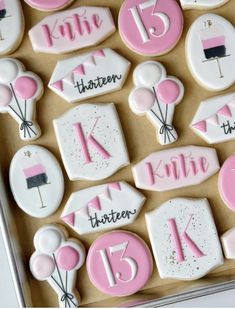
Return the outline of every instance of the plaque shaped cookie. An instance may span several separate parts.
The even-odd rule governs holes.
[[[10,168],[10,184],[12,192],[16,202],[21,209],[29,215],[39,218],[47,217],[55,212],[59,207],[63,197],[64,191],[64,180],[62,171],[58,162],[54,156],[46,149],[42,147],[34,145],[29,145],[20,149],[15,155],[12,160]]]
[[[19,125],[20,138],[24,141],[30,141],[38,139],[41,134],[41,130],[36,121],[36,103],[41,97],[43,93],[43,85],[41,79],[34,73],[26,71],[22,63],[16,59],[10,58],[2,58],[0,61],[0,113],[8,113],[16,120]]]
[[[219,239],[209,203],[206,199],[191,199],[177,198],[168,201],[158,208],[146,213],[146,219],[147,227],[153,251],[159,274],[161,278],[170,278],[184,280],[195,280],[204,276],[217,267],[223,264],[223,256]]]
[[[109,8],[97,7],[78,7],[71,10],[68,10],[48,16],[42,20],[29,31],[29,35],[34,51],[37,52],[56,54],[69,52],[86,47],[96,45],[101,42],[116,31],[112,15]]]
[[[132,171],[136,187],[141,189],[161,192],[185,187],[199,184],[206,180],[217,172],[220,168],[216,150],[212,148],[192,146],[184,146],[156,152],[151,154],[132,168]]]
[[[37,231],[34,237],[34,242],[35,250],[30,259],[30,268],[31,272],[36,279],[40,281],[47,281],[57,294],[60,307],[63,308],[77,308],[80,304],[80,297],[76,287],[77,270],[81,268],[85,260],[85,249],[81,242],[73,238],[68,238],[68,234],[64,227],[54,224],[44,226]]]
[[[139,192],[125,182],[116,182],[97,186],[82,190],[72,194],[69,199],[61,215],[61,219],[77,232],[80,235],[97,232],[109,229],[113,229],[133,223],[138,215],[145,201],[145,197]]]
[[[58,144],[65,167],[70,180],[89,180],[94,181],[104,179],[112,175],[121,168],[129,164],[129,159],[124,137],[118,115],[114,103],[109,104],[82,104],[72,109],[59,118],[53,121]]]
[[[221,242],[224,254],[226,258],[226,259],[230,259],[235,260],[235,228],[232,228],[229,230],[221,236]]]
[[[180,80],[172,76],[168,76],[164,67],[161,63],[153,61],[147,61],[137,66],[133,74],[133,78],[135,87],[131,92],[129,96],[129,104],[132,111],[139,116],[146,115],[156,128],[157,130],[157,139],[161,145],[166,145],[174,142],[179,138],[176,131],[172,124],[176,104],[177,105],[182,99],[184,94],[184,87]]]
[[[103,94],[109,93],[121,89],[125,81],[130,68],[130,62],[112,50],[107,48],[108,49],[98,50],[88,53],[58,61],[49,83],[49,88],[69,103],[72,103]]]
[[[235,80],[235,38],[234,40],[235,32],[234,26],[226,19],[216,14],[204,14],[197,19],[191,26],[188,32],[186,42],[186,56],[189,68],[193,76],[201,86],[211,91],[219,91],[227,89],[234,84]]]
[[[180,0],[180,2],[182,6],[183,9],[211,9],[219,7],[223,5],[229,1],[230,0]]]
[[[19,0],[0,0],[0,55],[6,55],[13,52],[17,49],[21,42],[24,34],[24,18],[21,5]],[[8,30],[11,29],[11,31]]]
[[[191,127],[196,134],[197,134],[210,144],[230,141],[235,139],[235,92],[215,97],[202,102],[191,124]]]

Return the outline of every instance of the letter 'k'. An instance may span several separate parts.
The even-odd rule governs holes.
[[[92,135],[99,120],[99,117],[97,117],[93,126],[87,138],[85,138],[84,133],[82,128],[82,124],[80,122],[73,125],[74,127],[78,143],[80,144],[85,163],[87,164],[92,162],[89,151],[88,147],[88,143],[89,144],[96,149],[104,159],[106,159],[110,158],[110,155],[103,147],[94,137],[93,135]]]
[[[180,237],[176,223],[175,219],[169,219],[168,221],[168,225],[171,235],[173,243],[176,253],[177,263],[182,263],[185,259],[182,247],[182,243],[181,240],[185,242],[189,250],[193,253],[196,258],[201,258],[199,257],[206,256],[204,254],[197,246],[189,236],[187,233],[187,230],[191,222],[193,215],[191,215],[186,227],[182,235],[182,237]]]

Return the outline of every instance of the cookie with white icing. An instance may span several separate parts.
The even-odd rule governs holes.
[[[145,197],[133,187],[122,181],[123,182],[118,182],[110,183],[89,188],[73,193],[70,197],[61,215],[61,219],[66,223],[80,235],[98,232],[109,229],[114,229],[133,223],[138,215],[145,201]]]
[[[192,130],[210,144],[225,142],[230,141],[235,139],[235,92],[211,98],[202,102],[200,105],[196,114],[194,117],[190,126]]]
[[[58,54],[70,52],[87,47],[97,45],[111,35],[116,29],[110,9],[102,7],[93,7],[79,7],[51,15],[48,16],[43,19],[29,31],[29,35],[34,51],[38,52],[54,54]]]
[[[183,9],[203,9],[207,10],[208,9],[212,9],[217,8],[223,5],[229,1],[230,0],[180,0],[181,5]]]
[[[129,158],[123,133],[115,106],[112,102],[111,104],[82,104],[70,110],[54,121],[54,127],[57,139],[64,165],[70,180],[88,180],[92,181],[101,180],[109,177],[121,168],[129,164]]]
[[[68,102],[71,103],[94,97],[121,89],[127,77],[130,67],[130,62],[109,48],[94,51],[58,61],[49,83],[48,87],[58,95]]]
[[[157,129],[157,139],[161,145],[166,145],[174,142],[179,138],[176,131],[172,124],[175,108],[175,107],[182,99],[184,95],[184,87],[181,81],[175,77],[171,76],[168,76],[165,68],[161,63],[153,61],[147,61],[137,66],[133,74],[133,78],[135,87],[131,92],[129,96],[129,104],[132,111],[136,114],[141,116],[145,114]]]
[[[158,208],[146,213],[146,223],[153,251],[159,274],[161,278],[170,278],[184,280],[195,280],[204,276],[217,267],[223,264],[223,256],[219,239],[209,203],[206,199],[191,199],[177,198],[168,201]]]
[[[19,46],[22,40],[24,33],[24,28],[25,26],[24,21],[24,17],[21,5],[19,0],[0,0],[0,55],[6,55],[11,53],[15,51]],[[8,30],[11,29],[11,31]]]
[[[80,297],[76,287],[77,270],[81,268],[85,260],[85,250],[83,244],[76,239],[68,237],[68,234],[64,227],[54,224],[44,226],[37,231],[34,237],[34,242],[35,250],[30,259],[30,268],[31,272],[36,279],[40,281],[47,281],[57,294],[58,296],[58,301],[61,308],[77,308],[80,304]]]
[[[31,6],[31,7],[40,11],[49,11],[47,12],[61,10],[70,5],[74,0],[24,0],[27,4]]]
[[[64,191],[64,180],[62,171],[58,162],[54,156],[46,149],[42,147],[34,145],[29,145],[22,148],[16,153],[11,162],[10,169],[10,184],[13,195],[16,202],[21,209],[29,215],[39,218],[47,217],[55,212],[59,207],[63,197]]]
[[[35,74],[26,70],[23,64],[15,58],[2,58],[0,61],[0,113],[8,113],[16,120],[19,125],[19,132],[20,138],[24,141],[30,141],[38,139],[41,134],[41,130],[36,121],[36,102],[40,99],[43,94],[43,84],[40,78]]]
[[[221,242],[224,254],[226,258],[226,259],[230,259],[235,260],[235,245],[234,247],[235,241],[235,228],[231,228],[231,229],[224,233],[221,237]]]
[[[227,89],[235,83],[235,30],[233,25],[227,20],[221,16],[209,13],[203,15],[196,19],[189,29],[186,40],[186,56],[188,65],[191,72],[196,81],[203,87],[211,91],[219,91]]]

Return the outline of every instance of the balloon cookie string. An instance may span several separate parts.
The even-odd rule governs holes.
[[[64,294],[62,295],[61,300],[61,301],[65,303],[65,308],[71,308],[71,304],[75,307],[80,307],[72,300],[74,299],[74,295],[70,293],[68,293],[67,288],[68,275],[68,271],[66,271],[66,278],[65,287],[64,285],[60,271],[55,257],[55,255],[53,252],[53,258],[55,263],[56,269],[60,280],[60,284],[52,275],[51,277],[52,279],[55,283],[60,289]]]
[[[11,83],[10,82],[10,86],[16,103],[19,111],[18,113],[10,104],[9,107],[17,116],[22,122],[20,126],[20,130],[23,131],[24,131],[24,138],[26,138],[26,131],[31,139],[31,133],[33,133],[36,137],[37,133],[31,128],[33,126],[33,122],[27,120],[27,102],[25,99],[24,106],[24,115],[18,100],[16,96],[15,92]]]
[[[168,104],[166,105],[166,109],[165,116],[164,116],[158,99],[155,88],[153,86],[153,90],[154,94],[158,107],[161,117],[161,119],[151,108],[151,111],[154,115],[162,124],[162,125],[159,132],[162,136],[164,133],[164,144],[166,144],[166,143],[167,138],[170,144],[171,142],[171,136],[175,142],[176,138],[172,132],[174,129],[173,125],[167,124],[168,108]]]

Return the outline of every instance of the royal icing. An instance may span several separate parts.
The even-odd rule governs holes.
[[[217,155],[216,150],[212,148],[192,146],[185,146],[156,152],[151,154],[132,168],[132,171],[136,187],[142,189],[153,191],[166,191],[199,184],[206,180],[217,172],[220,168]]]
[[[26,71],[22,63],[16,59],[10,58],[2,58],[0,61],[0,113],[8,113],[16,120],[19,125],[20,138],[25,141],[35,140],[40,137],[41,131],[36,121],[36,103],[41,97],[43,93],[43,85],[41,79],[34,73]]]
[[[175,107],[182,99],[184,94],[184,86],[177,78],[167,75],[165,68],[158,62],[152,61],[147,61],[137,66],[133,74],[133,78],[135,87],[130,94],[129,99],[129,105],[133,112],[138,115],[147,115],[148,118],[157,129],[157,139],[161,145],[171,144],[177,140],[178,136],[176,131],[172,125],[172,123]]]
[[[183,9],[211,9],[219,7],[223,5],[229,1],[230,0],[180,0],[181,6],[182,4]]]
[[[102,292],[112,296],[127,296],[135,293],[142,289],[149,279],[152,273],[152,257],[149,249],[143,240],[135,234],[124,231],[114,231],[103,235],[94,241],[88,252],[86,265],[89,277],[94,286]]]
[[[145,197],[139,192],[125,182],[114,182],[85,189],[72,194],[67,203],[61,215],[61,219],[72,228],[80,235],[102,231],[108,229],[113,229],[133,223],[138,215],[145,201]]]
[[[104,179],[110,176],[124,166],[129,165],[129,158],[121,126],[115,106],[115,104],[82,104],[72,109],[59,118],[53,121],[58,144],[65,167],[70,180],[89,180],[94,181]]]
[[[86,47],[96,45],[101,42],[116,31],[112,15],[109,8],[95,7],[79,7],[74,9],[61,12],[46,17],[29,31],[29,35],[33,48],[35,52],[49,53],[56,54],[69,52]]]
[[[147,56],[156,56],[164,54],[173,49],[180,39],[183,29],[183,14],[176,0],[125,0],[119,12],[119,31],[122,39],[127,46],[136,53]]]
[[[218,143],[223,142],[230,141],[235,139],[235,93],[231,93],[224,95],[215,97],[202,102],[191,124],[191,128],[201,137],[210,144]]]
[[[220,171],[219,176],[218,182],[219,190],[221,197],[226,205],[232,210],[235,211],[235,193],[234,189],[235,171],[235,155],[231,155],[224,163]]]
[[[19,0],[0,0],[0,55],[6,55],[15,51],[19,46],[22,40],[24,32],[24,18],[21,5]],[[11,29],[11,31],[8,30]]]
[[[229,230],[221,236],[221,242],[224,254],[224,256],[227,258],[225,259],[230,259],[234,260],[235,258],[235,245],[234,247],[235,241],[235,228],[233,228]]]
[[[34,245],[36,250],[32,255],[30,259],[30,268],[31,272],[36,279],[42,281],[47,281],[57,294],[60,307],[63,308],[77,308],[80,304],[80,299],[78,291],[76,289],[76,284],[77,270],[81,268],[85,260],[85,250],[81,242],[73,238],[69,238],[66,230],[62,226],[50,224],[51,225],[46,225],[37,231],[34,237]]]
[[[64,192],[64,180],[62,171],[58,162],[54,156],[46,149],[42,147],[34,145],[29,145],[20,149],[15,155],[12,160],[10,168],[10,184],[13,195],[18,206],[25,212],[31,216],[41,218],[46,217],[54,213],[60,205]]]
[[[201,278],[215,268],[223,264],[223,256],[216,228],[208,201],[205,199],[192,199],[176,198],[164,203],[161,207],[146,213],[146,223],[153,251],[159,274],[161,278],[171,278],[183,280],[193,280]]]
[[[53,11],[60,10],[66,7],[71,4],[74,0],[24,0],[26,3],[32,7],[41,11]]]
[[[212,91],[220,91],[229,88],[235,81],[235,72],[233,69],[235,61],[235,42],[234,38],[235,34],[234,26],[221,16],[213,14],[206,14],[199,17],[191,26],[188,33],[186,41],[186,55],[189,68],[192,74],[198,83],[205,88]]]
[[[121,89],[127,77],[130,67],[130,62],[125,59],[112,50],[107,48],[108,49],[97,50],[92,52],[66,59],[58,61],[49,83],[49,88],[68,102],[72,103],[103,94],[112,92]]]

